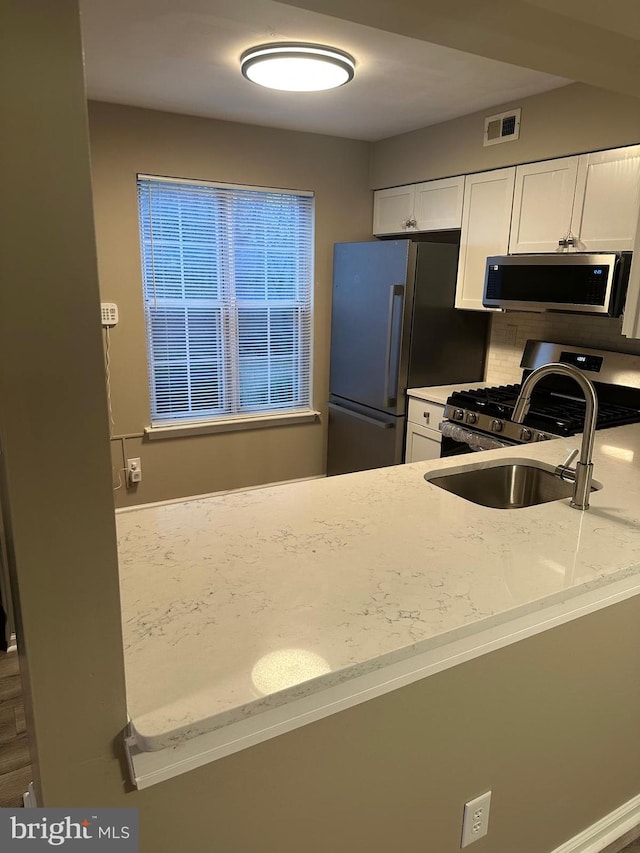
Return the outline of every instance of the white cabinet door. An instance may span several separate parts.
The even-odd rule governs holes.
[[[455,305],[458,309],[487,310],[482,304],[482,297],[487,256],[506,254],[508,249],[510,224],[516,167],[503,169],[466,176],[465,183],[460,250]]]
[[[415,200],[414,217],[416,221],[416,231],[423,231],[456,229],[461,227],[464,184],[464,175],[446,179],[425,182],[415,185]]]
[[[640,339],[640,217],[639,215],[637,226],[630,272],[626,302],[622,328],[622,334],[629,338]]]
[[[414,397],[410,397],[407,417],[409,422],[421,426],[427,427],[437,431],[440,423],[444,417],[444,405]]]
[[[582,155],[579,160],[577,184],[571,229],[577,239],[576,248],[580,251],[624,251],[633,249],[640,204],[640,144],[613,150]]]
[[[541,253],[559,251],[559,241],[567,237],[571,229],[572,213],[578,166],[578,156],[523,165],[516,168],[515,188],[509,247],[509,253]]]
[[[405,463],[424,461],[440,458],[441,446],[441,435],[439,431],[420,426],[409,422],[407,425],[407,435],[405,449]]]
[[[414,214],[415,185],[409,185],[375,191],[374,196],[373,235],[397,234],[407,232],[413,232],[417,229],[412,225]]]

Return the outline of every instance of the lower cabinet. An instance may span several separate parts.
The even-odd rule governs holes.
[[[443,418],[444,406],[433,402],[411,397],[409,400],[405,449],[405,463],[436,459],[440,457],[441,437],[438,427]]]
[[[417,425],[407,421],[407,432],[405,450],[405,462],[407,463],[423,461],[440,458],[441,446],[441,435],[439,431]]]

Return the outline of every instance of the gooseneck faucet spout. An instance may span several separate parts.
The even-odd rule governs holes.
[[[569,365],[558,363],[549,363],[534,370],[523,383],[513,410],[512,420],[517,423],[522,423],[528,412],[533,391],[538,382],[547,375],[554,374],[566,375],[574,379],[582,389],[585,399],[586,407],[580,456],[574,470],[560,465],[560,476],[570,476],[574,481],[574,489],[571,506],[578,509],[585,510],[589,508],[589,500],[593,470],[592,458],[598,407],[597,395],[593,384],[579,369]]]

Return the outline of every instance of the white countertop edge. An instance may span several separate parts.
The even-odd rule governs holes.
[[[151,752],[141,750],[136,743],[135,730],[131,724],[124,740],[132,783],[139,789],[146,788],[267,740],[410,684],[416,681],[625,600],[640,593],[640,573],[626,574],[623,578],[570,597],[567,601],[545,606],[542,601],[540,609],[477,631],[472,634],[388,665],[254,716],[197,736],[177,745]]]
[[[488,378],[467,382],[463,382],[447,385],[418,387],[407,389],[406,393],[408,398],[416,399],[433,403],[444,406],[451,395],[457,391],[464,391],[473,389],[490,387],[493,385],[504,384],[497,381],[492,381]]]
[[[326,474],[317,474],[304,477],[280,481],[257,484],[195,495],[190,495],[153,502],[138,504],[134,504],[127,506],[119,507],[115,509],[115,515],[139,511],[157,507],[186,503],[186,502],[203,500],[264,489],[279,486],[296,484],[313,480],[326,478]]]

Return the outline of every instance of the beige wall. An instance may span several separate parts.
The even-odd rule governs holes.
[[[234,853],[383,853],[413,851],[459,853],[463,803],[489,789],[492,793],[489,836],[476,848],[487,853],[546,853],[640,792],[640,741],[637,736],[637,717],[640,704],[640,602],[636,599],[465,664],[124,799],[142,810],[143,852]]]
[[[505,166],[636,143],[640,142],[640,99],[576,83],[559,89],[511,102],[443,123],[380,141],[372,144],[371,188],[380,188],[448,176],[471,173]],[[523,107],[519,140],[483,148],[484,117],[515,107]]]
[[[137,214],[136,173],[144,173],[315,191],[316,222],[314,360],[314,406],[323,413],[320,423],[157,441],[127,440],[125,452],[128,457],[142,457],[143,482],[134,489],[118,488],[115,493],[117,505],[140,503],[322,474],[325,469],[326,422],[330,327],[330,303],[333,242],[371,239],[372,195],[368,187],[369,144],[314,134],[300,133],[93,102],[89,109],[94,200],[101,298],[119,304],[120,324],[111,331],[111,384],[115,434],[141,434],[150,421]],[[115,485],[118,481],[117,470],[123,467],[121,442],[111,442]]]
[[[332,245],[337,241],[371,239],[371,195],[366,186],[382,187],[640,141],[640,100],[576,84],[519,101],[523,109],[520,140],[486,148],[481,145],[485,111],[373,144],[99,103],[90,104],[92,164],[101,299],[119,303],[120,323],[111,333],[114,434],[135,436],[111,443],[115,505],[122,506],[323,474],[325,467]],[[149,442],[141,436],[150,419],[141,289],[135,178],[137,172],[314,190],[316,194],[316,254],[314,404],[323,414],[320,423]],[[122,469],[128,456],[142,458],[143,483],[128,489]]]
[[[0,431],[5,482],[2,506],[9,519],[10,549],[21,658],[36,779],[47,804],[70,804],[69,789],[95,791],[96,780],[117,790],[121,781],[112,743],[126,723],[116,546],[110,478],[102,347],[98,324],[99,300],[91,199],[86,112],[77,0],[0,0],[0,109],[3,125],[0,159],[2,198],[0,209]]]

